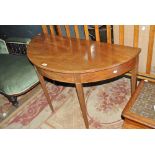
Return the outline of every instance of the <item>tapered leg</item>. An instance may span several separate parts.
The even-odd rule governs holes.
[[[138,66],[138,58],[137,56],[136,63],[136,64],[133,70],[131,70],[131,94],[133,94],[137,86],[137,80]]]
[[[86,108],[84,96],[83,88],[81,83],[76,83],[76,88],[79,101],[81,109],[85,124],[86,128],[89,128],[88,118],[87,117]]]
[[[131,72],[132,76],[131,77],[131,94],[133,94],[135,90],[137,82],[135,81],[137,81],[136,77],[136,73],[137,74],[135,69],[134,68]]]
[[[39,72],[37,72],[39,80],[41,84],[41,86],[47,99],[49,105],[52,111],[53,113],[54,111],[54,109],[51,103],[50,97],[47,90],[45,83],[44,78]]]

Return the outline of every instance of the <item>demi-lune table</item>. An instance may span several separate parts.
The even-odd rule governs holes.
[[[52,111],[54,111],[47,89],[45,85],[44,77],[54,80],[69,83],[75,83],[76,88],[79,101],[86,128],[89,128],[89,126],[86,109],[84,94],[82,83],[88,83],[95,82],[112,78],[123,74],[130,71],[132,76],[131,77],[131,89],[133,94],[136,86],[136,77],[138,65],[138,60],[140,49],[136,48],[105,43],[101,42],[91,41],[65,37],[55,36],[40,35],[33,38],[28,47],[27,55],[31,62],[35,65],[41,85]]]

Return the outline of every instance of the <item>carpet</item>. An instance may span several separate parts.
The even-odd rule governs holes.
[[[0,102],[4,101],[3,102],[3,106],[0,107],[0,114],[3,115],[7,111],[11,111],[5,119],[1,119],[0,128],[6,128],[11,129],[15,128],[20,129],[55,129],[53,128],[60,129],[81,129],[85,128],[84,122],[82,116],[77,96],[75,87],[71,85],[63,86],[65,85],[56,85],[50,82],[47,82],[47,86],[49,93],[55,112],[53,114],[48,104],[40,85],[39,85],[31,91],[24,95],[19,98],[20,106],[16,109],[10,110],[12,107],[8,101],[2,96],[0,96]],[[124,77],[119,79],[112,81],[104,83],[98,83],[94,85],[89,85],[84,87],[85,99],[86,100],[87,114],[90,126],[90,128],[95,129],[117,129],[122,128],[123,121],[121,117],[121,114],[130,97],[130,80]]]

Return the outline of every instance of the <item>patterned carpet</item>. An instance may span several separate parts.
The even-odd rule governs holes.
[[[29,92],[19,98],[20,105],[17,109],[11,106],[7,99],[0,95],[0,113],[1,119],[0,128],[24,128],[29,129],[27,128],[35,129],[39,128],[46,129],[50,128],[65,129],[72,129],[70,128],[81,129],[85,127],[81,112],[77,97],[76,91],[74,87],[70,85],[65,86],[63,85],[57,85],[50,83],[52,82],[47,82],[48,91],[52,101],[55,111],[56,112],[52,113],[49,107],[40,85],[39,85]],[[84,89],[87,111],[88,118],[89,120],[90,128],[95,129],[99,128],[102,129],[108,128],[113,129],[122,127],[123,120],[121,118],[121,113],[124,107],[129,99],[130,95],[130,80],[123,77],[112,82],[102,83],[102,82],[92,86],[85,86]]]

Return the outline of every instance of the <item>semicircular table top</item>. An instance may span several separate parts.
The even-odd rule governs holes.
[[[116,66],[118,66],[124,63],[129,61],[135,57],[140,53],[140,49],[126,46],[115,45],[113,44],[109,44],[93,41],[82,40],[73,38],[59,37],[56,36],[54,37],[41,35],[34,38],[30,43],[28,47],[28,51],[27,54],[32,63],[33,63],[37,66],[42,68],[45,67],[41,64],[47,64],[45,69],[48,70],[57,72],[70,73],[81,73],[92,72],[107,69]]]

